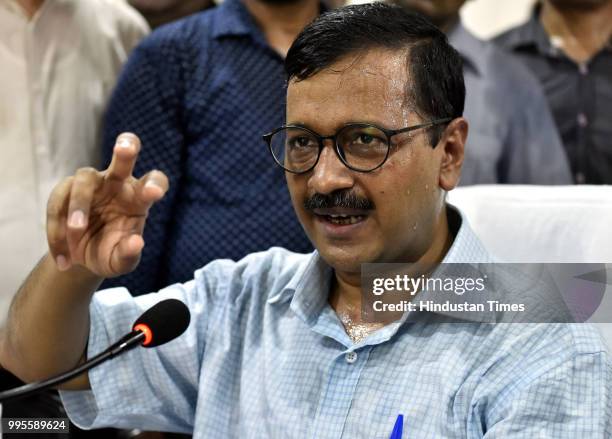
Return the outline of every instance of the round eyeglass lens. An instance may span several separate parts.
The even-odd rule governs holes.
[[[352,168],[363,171],[370,171],[382,165],[387,158],[389,147],[387,135],[377,127],[365,124],[355,124],[344,127],[337,135],[337,140],[343,152],[343,157],[347,164]]]
[[[277,162],[286,169],[293,172],[303,172],[313,167],[317,160],[319,152],[319,145],[318,140],[313,134],[306,130],[301,128],[285,128],[275,133],[271,138],[270,143],[272,152]]]

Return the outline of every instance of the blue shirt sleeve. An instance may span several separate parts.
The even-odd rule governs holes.
[[[169,177],[170,187],[165,197],[150,210],[144,233],[145,246],[139,267],[131,274],[106,281],[102,287],[126,286],[134,295],[160,289],[157,279],[163,259],[172,212],[181,184],[185,143],[181,119],[181,98],[184,81],[181,51],[174,39],[167,37],[163,30],[150,35],[131,55],[112,96],[105,118],[105,126],[103,136],[103,157],[106,167],[110,162],[116,137],[122,132],[131,131],[140,137],[142,146],[134,171],[134,176],[139,177],[154,169],[162,170]]]
[[[548,370],[533,380],[525,380],[517,379],[514,388],[510,388],[508,394],[500,394],[497,403],[493,404],[489,412],[489,422],[492,426],[482,438],[488,439],[501,438],[507,439],[556,438],[612,438],[612,367],[607,352],[580,354]]]
[[[153,348],[136,348],[89,371],[91,391],[64,391],[60,393],[67,412],[75,424],[86,429],[108,427],[191,433],[193,430],[201,363],[204,354],[210,314],[215,302],[213,295],[224,287],[215,283],[223,277],[210,272],[203,281],[202,273],[198,272],[196,279],[187,283],[173,285],[156,293],[133,297],[125,288],[117,288],[96,292],[90,306],[90,337],[88,341],[88,359],[101,352],[131,330],[133,322],[147,309],[164,299],[173,298],[183,301],[191,311],[190,324],[185,333],[166,344]]]
[[[184,284],[176,284],[154,293],[134,297],[124,288],[114,288],[95,293],[90,306],[90,327],[87,353],[88,359],[98,354],[129,332],[134,322],[143,312],[162,300],[170,298],[181,300],[189,308],[191,315],[190,323],[184,334],[166,344],[153,348],[135,348],[89,371],[90,391],[61,391],[60,396],[70,418],[77,426],[86,429],[107,427],[192,433],[196,422],[198,399],[204,397],[198,393],[207,354],[216,366],[205,373],[211,376],[219,375],[219,371],[241,366],[239,358],[229,363],[223,361],[223,356],[216,357],[208,337],[216,331],[227,330],[228,322],[244,313],[232,313],[229,309],[236,303],[243,303],[254,294],[266,294],[284,287],[293,275],[293,270],[284,269],[285,265],[293,266],[301,261],[301,255],[288,259],[286,250],[277,249],[273,251],[252,255],[237,263],[227,260],[214,261],[195,273],[195,279]],[[231,389],[234,383],[221,381],[215,389]],[[273,282],[261,284],[269,274]],[[245,296],[245,284],[253,290]],[[239,345],[241,340],[233,339],[232,344]]]

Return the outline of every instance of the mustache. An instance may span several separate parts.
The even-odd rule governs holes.
[[[342,190],[344,191],[335,191],[327,195],[316,193],[304,201],[304,208],[308,210],[333,208],[337,207],[344,208],[362,210],[375,210],[375,204],[370,200],[366,198],[357,196],[354,192]]]

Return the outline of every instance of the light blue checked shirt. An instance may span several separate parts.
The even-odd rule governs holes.
[[[179,298],[189,305],[193,319],[186,333],[174,341],[155,349],[136,349],[89,372],[93,391],[61,393],[71,420],[84,428],[108,426],[194,433],[196,438],[389,439],[398,414],[404,414],[404,438],[522,438],[587,439],[612,437],[612,365],[598,333],[588,325],[530,324],[429,323],[401,321],[388,325],[356,345],[351,342],[327,300],[332,270],[316,253],[309,255],[294,254],[276,247],[266,252],[253,254],[240,261],[216,261],[197,271],[193,282],[171,286],[157,293],[133,298],[124,288],[97,292],[91,305],[90,357],[121,337],[144,309],[165,298]],[[464,219],[444,262],[488,262],[490,258]]]

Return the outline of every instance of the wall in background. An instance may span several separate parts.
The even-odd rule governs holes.
[[[462,18],[466,26],[474,33],[478,36],[486,39],[498,34],[527,20],[531,12],[533,6],[537,0],[468,0],[461,11]],[[373,0],[347,0],[348,4],[368,3]]]
[[[469,29],[481,38],[489,38],[517,25],[526,21],[530,15],[536,0],[468,0],[462,10],[461,14],[465,24]]]

